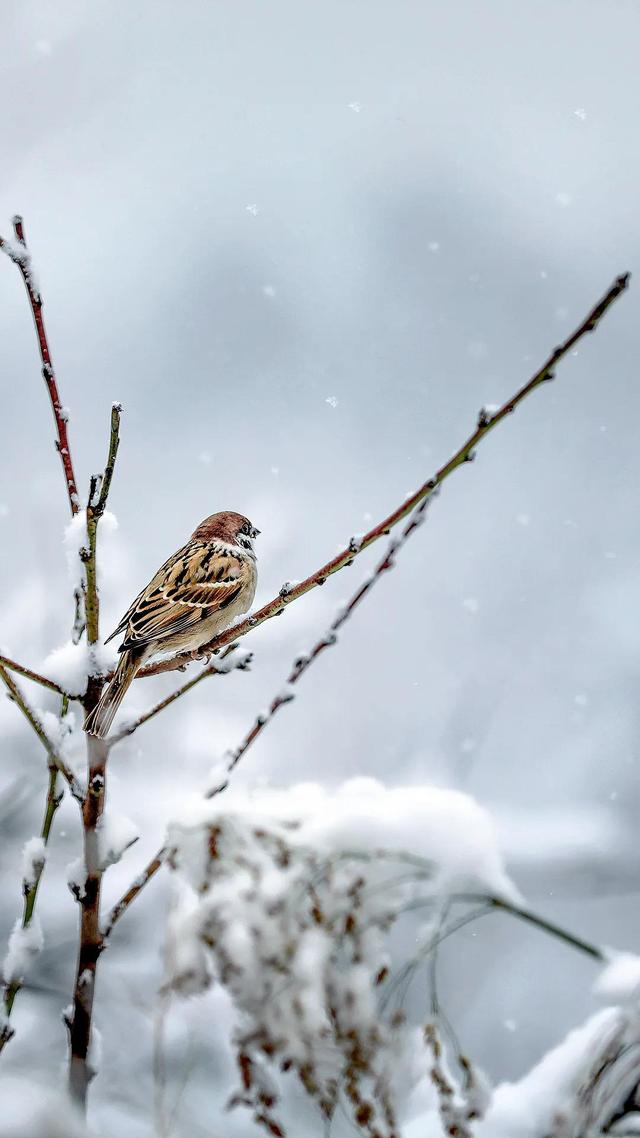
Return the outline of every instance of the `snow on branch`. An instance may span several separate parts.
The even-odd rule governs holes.
[[[351,538],[346,548],[305,579],[280,591],[277,596],[245,619],[219,634],[201,649],[201,655],[205,656],[252,630],[269,619],[281,614],[287,605],[299,599],[312,589],[324,584],[329,576],[351,564],[356,556],[385,535],[428,497],[457,469],[475,458],[475,449],[491,430],[516,410],[519,404],[537,388],[554,377],[554,368],[587,333],[594,331],[610,307],[629,285],[630,273],[620,275],[570,336],[552,351],[546,360],[525,385],[496,410],[484,407],[479,414],[475,430],[444,465],[391,513],[366,533]],[[181,667],[191,662],[192,656],[183,653],[164,661],[146,666],[137,673],[140,678]]]
[[[84,798],[83,792],[72,770],[50,737],[39,717],[32,708],[7,670],[0,664],[0,678],[5,685],[12,700],[20,709],[40,740],[46,751],[51,762],[61,773],[69,785],[73,797],[82,802]]]
[[[69,694],[54,680],[30,669],[14,660],[4,655],[0,655],[0,665],[9,670],[14,671],[26,678],[61,695],[65,695]]]

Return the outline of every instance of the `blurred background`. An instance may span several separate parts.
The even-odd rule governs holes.
[[[105,463],[111,401],[125,405],[121,447],[110,502],[120,527],[103,554],[102,633],[108,634],[136,592],[205,515],[222,508],[241,510],[260,528],[258,602],[311,571],[413,490],[467,438],[482,403],[499,403],[521,385],[622,270],[637,270],[640,236],[637,201],[638,8],[625,0],[537,0],[437,3],[432,0],[326,0],[322,5],[281,0],[141,0],[136,5],[24,2],[3,10],[0,232],[10,237],[12,213],[22,212],[39,279],[80,484]],[[638,818],[640,739],[637,695],[640,665],[637,423],[640,417],[638,296],[634,282],[597,331],[448,484],[401,557],[237,770],[238,786],[277,785],[371,774],[389,784],[430,783],[464,789],[492,812],[511,874],[535,909],[586,937],[632,951],[640,944]],[[0,262],[0,367],[3,419],[0,495],[0,647],[36,668],[68,637],[73,613],[62,539],[68,510],[28,307],[16,269]],[[208,681],[113,753],[111,803],[138,823],[142,840],[107,877],[107,901],[114,899],[156,848],[179,797],[206,784],[207,772],[281,686],[293,656],[312,643],[376,558],[377,549],[250,637],[254,670]],[[442,958],[442,1000],[466,1048],[496,1080],[515,1079],[594,1008],[591,965],[557,943],[499,917],[459,934]],[[91,1092],[97,1128],[143,1138],[152,1134],[149,1059],[161,980],[165,886],[158,879],[120,927],[102,964],[97,1010],[104,1060]],[[17,997],[14,1040],[1,1059],[7,1071],[57,1080],[66,1040],[59,1012],[69,999],[77,918],[62,872],[78,851],[77,811],[66,803],[59,814],[40,907],[47,944],[31,989]],[[229,1086],[224,1003],[216,994],[170,1015],[168,1068],[187,1085],[172,1130],[176,1135],[254,1134],[246,1116],[220,1114]],[[20,909],[19,849],[39,826],[46,775],[42,754],[14,707],[0,703],[1,917],[5,937]],[[141,711],[178,682],[171,676],[136,684],[126,708]]]

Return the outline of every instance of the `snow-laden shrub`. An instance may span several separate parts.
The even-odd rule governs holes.
[[[284,1133],[277,1116],[278,1071],[294,1073],[327,1120],[341,1101],[357,1126],[373,1138],[397,1136],[397,1110],[412,1083],[429,1076],[440,1094],[441,1054],[436,1055],[433,1032],[421,1032],[389,994],[393,981],[390,935],[407,908],[418,907],[435,930],[449,895],[464,888],[515,899],[515,892],[503,870],[488,817],[467,795],[417,786],[388,790],[372,780],[353,780],[333,795],[315,786],[298,787],[287,793],[264,793],[244,802],[228,794],[223,807],[211,802],[171,829],[169,861],[178,884],[168,932],[169,983],[176,991],[190,995],[217,981],[226,988],[238,1014],[234,1043],[241,1083],[230,1104],[245,1104],[273,1136]],[[468,1106],[453,1085],[442,1101],[460,1119],[480,1114],[478,1080],[464,1076],[474,1102]]]

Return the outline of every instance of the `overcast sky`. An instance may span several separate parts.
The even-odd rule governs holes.
[[[619,272],[638,269],[638,8],[631,0],[535,0],[437,3],[432,0],[201,0],[49,5],[26,0],[2,11],[0,233],[9,234],[12,213],[22,212],[46,303],[45,312],[81,486],[104,464],[111,401],[124,403],[121,449],[110,502],[120,524],[102,594],[105,635],[158,565],[211,511],[236,508],[260,527],[258,601],[269,599],[285,580],[305,576],[419,485],[467,437],[481,405],[506,399],[579,321]],[[511,871],[536,908],[587,936],[623,948],[638,949],[639,600],[638,292],[633,288],[559,370],[557,382],[539,391],[479,449],[476,463],[457,472],[400,558],[237,773],[247,786],[371,774],[389,783],[432,782],[469,790],[498,820]],[[36,667],[68,636],[71,613],[62,536],[68,513],[28,310],[17,272],[0,262],[0,368],[3,420],[0,502],[0,643]],[[179,783],[198,789],[214,761],[282,684],[291,658],[315,638],[375,558],[374,551],[253,635],[254,671],[205,684],[130,742],[113,760],[113,796],[143,828],[144,838],[107,886],[113,893],[159,843]],[[558,946],[503,921],[475,937],[462,935],[450,958],[448,1007],[468,1050],[497,1078],[515,1077],[593,1008],[590,969]],[[41,806],[22,802],[14,783],[18,762],[39,787],[41,757],[9,704],[0,710],[7,823],[19,848]],[[159,974],[158,942],[135,917],[104,963],[105,991],[142,971],[149,987],[139,1006],[151,1009]],[[7,1064],[48,1063],[43,1048],[63,1046],[63,1034],[33,1033],[41,1004],[24,996],[22,1040],[13,1042]],[[132,1112],[139,1102],[115,1059],[93,1094],[107,1120],[119,1095]],[[75,912],[52,888],[49,909],[61,943],[73,934]],[[5,850],[2,864],[6,929],[16,917],[15,859]],[[141,709],[176,682],[165,678],[136,686],[128,704]],[[71,827],[55,839],[62,866],[78,838]],[[130,1029],[103,1007],[103,1035]],[[142,914],[161,914],[161,886]],[[135,1138],[150,1135],[141,1107]]]

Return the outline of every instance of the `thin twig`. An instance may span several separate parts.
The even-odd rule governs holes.
[[[211,675],[224,675],[234,670],[248,670],[252,659],[252,653],[243,653],[238,655],[237,660],[231,661],[225,666],[223,662],[226,654],[221,658],[212,661],[196,676],[184,684],[130,723],[125,725],[116,733],[107,739],[109,749],[132,734],[141,726],[169,706],[203,680]]]
[[[0,678],[8,689],[11,699],[20,709],[32,727],[46,751],[51,761],[63,776],[69,785],[72,796],[81,803],[84,801],[84,796],[81,788],[73,772],[49,738],[40,720],[7,670],[0,664]]]
[[[86,587],[85,594],[85,608],[87,639],[89,644],[97,643],[99,635],[99,599],[97,583],[97,574],[96,553],[98,524],[104,513],[111,484],[119,442],[120,421],[122,408],[120,404],[114,402],[111,412],[110,437],[107,461],[104,473],[99,480],[96,476],[92,477],[86,513],[88,548],[82,557],[85,564]]]
[[[10,670],[18,673],[30,680],[61,695],[71,698],[70,693],[66,693],[63,688],[54,681],[42,675],[4,655],[0,655],[0,665]]]
[[[141,873],[135,880],[112,909],[103,930],[103,939],[107,940],[116,924],[148,883],[162,866],[168,855],[167,847],[162,847]]]
[[[23,219],[17,215],[12,219],[16,241],[10,242],[0,236],[0,247],[18,267],[25,285],[34,321],[42,363],[42,371],[52,407],[57,431],[56,448],[61,458],[71,513],[75,515],[79,509],[79,499],[67,431],[67,414],[61,403],[42,313],[43,300],[34,280],[31,257],[26,244]]]
[[[40,834],[44,847],[47,848],[55,814],[65,793],[57,787],[58,769],[50,759],[48,766],[49,776],[44,814]],[[34,862],[34,872],[31,878],[23,881],[23,904],[22,929],[28,928],[32,920],[37,900],[39,887],[45,864],[44,858],[39,862]],[[7,1021],[11,1015],[15,999],[22,986],[22,981],[17,979],[5,984],[3,997],[5,1014]],[[13,1030],[5,1024],[0,1035],[0,1052],[13,1034]],[[63,696],[61,719],[66,716],[69,704],[69,697]]]
[[[452,900],[456,901],[474,903],[483,901],[490,905],[493,910],[503,911],[557,938],[583,953],[603,963],[607,962],[607,954],[603,949],[569,932],[564,928],[537,915],[529,910],[511,903],[499,897],[470,893],[453,894]]]
[[[215,651],[232,640],[244,636],[264,622],[283,612],[286,606],[296,601],[312,589],[325,583],[329,576],[351,564],[356,556],[384,535],[407,516],[458,468],[473,459],[477,445],[536,388],[554,377],[553,369],[572,349],[584,335],[595,330],[599,322],[614,302],[628,286],[630,274],[626,273],[618,277],[602,298],[567,339],[552,351],[548,358],[525,385],[494,413],[485,408],[480,411],[477,427],[447,463],[391,513],[359,539],[352,539],[347,548],[302,581],[290,587],[241,622],[222,632],[200,650],[203,656]],[[192,657],[183,653],[168,660],[149,665],[137,672],[140,678],[179,668],[190,662]]]
[[[315,644],[308,655],[298,656],[286,680],[284,689],[273,698],[266,712],[259,715],[239,746],[229,753],[226,772],[229,776],[249,748],[262,733],[279,709],[292,701],[295,697],[290,688],[297,683],[302,676],[323,651],[337,643],[337,633],[385,572],[394,567],[397,554],[414,531],[423,523],[427,509],[434,497],[433,493],[419,503],[400,536],[389,543],[384,555],[346,604],[341,606],[336,616],[326,631]],[[224,781],[205,793],[205,797],[213,797],[226,788],[228,782]]]

